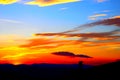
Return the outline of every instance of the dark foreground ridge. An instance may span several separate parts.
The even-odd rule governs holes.
[[[16,65],[6,64],[1,64],[0,67],[0,80],[120,80],[120,61],[115,61],[117,62],[102,65],[98,66],[94,66],[94,67],[86,65],[83,65],[81,61],[80,60],[79,64],[68,65],[48,64],[41,64],[25,65],[18,65],[14,66]]]

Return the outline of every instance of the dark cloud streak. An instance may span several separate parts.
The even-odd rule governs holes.
[[[65,31],[60,33],[69,33],[78,31],[92,27],[99,25],[108,25],[106,26],[114,25],[118,27],[120,27],[120,17],[119,16],[115,16],[115,17],[107,19],[102,20],[95,22],[87,24],[82,25],[78,27],[74,28],[71,30]]]
[[[70,52],[60,51],[62,52],[55,52],[51,53],[54,55],[63,56],[74,57],[87,58],[93,58],[87,55],[81,54],[75,55],[74,53]]]
[[[82,25],[73,29],[67,31],[56,33],[38,33],[34,35],[39,36],[59,36],[57,37],[61,36],[65,36],[66,38],[73,37],[78,37],[78,41],[82,40],[83,41],[84,41],[91,38],[99,38],[100,40],[104,39],[102,40],[106,39],[104,40],[110,40],[119,39],[120,37],[120,28],[119,30],[120,24],[120,16],[117,16],[107,19],[102,20],[87,24]],[[88,33],[74,33],[74,32],[83,30],[84,29],[90,28],[98,25],[105,25],[109,26],[113,25],[119,27],[117,29],[109,32],[100,32],[96,33],[98,32],[94,33],[96,32]]]

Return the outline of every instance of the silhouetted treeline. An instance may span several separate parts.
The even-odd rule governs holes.
[[[22,64],[24,65],[17,65],[5,64],[1,64],[0,67],[0,80],[47,80],[45,79],[50,80],[59,80],[57,79],[66,80],[110,80],[108,79],[116,80],[120,80],[119,77],[120,65],[120,61],[99,66],[94,66],[96,67],[85,65],[82,64],[84,63],[80,61],[79,64],[66,65],[64,64],[40,64],[26,65]],[[114,79],[117,78],[119,79]]]

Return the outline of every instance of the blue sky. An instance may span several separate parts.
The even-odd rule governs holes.
[[[74,2],[70,3],[60,4],[49,6],[42,7],[35,5],[28,5],[20,3],[16,3],[7,5],[4,5],[0,4],[0,23],[1,25],[0,30],[0,34],[13,34],[26,35],[30,35],[34,33],[49,32],[59,32],[71,29],[80,25],[96,21],[102,19],[109,18],[111,17],[120,15],[120,5],[119,7],[120,0],[106,0],[102,2],[97,2],[97,0],[84,0],[82,1]],[[92,28],[88,30],[84,30],[83,32],[96,31],[97,28],[97,31],[107,31],[117,28],[115,27],[109,27],[99,26],[101,27],[93,28]],[[97,14],[106,14],[106,16],[99,16],[94,20],[90,20],[89,17],[92,16],[96,15]]]

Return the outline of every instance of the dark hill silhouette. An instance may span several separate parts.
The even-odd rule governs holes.
[[[0,80],[47,80],[45,79],[50,80],[55,80],[59,79],[64,80],[119,80],[120,62],[120,61],[119,61],[112,63],[102,65],[98,66],[94,66],[93,68],[93,66],[83,65],[83,62],[80,61],[78,66],[78,64],[45,64],[47,63],[41,64],[25,65],[23,64],[19,65],[5,64],[1,64],[0,67]],[[114,79],[117,78],[119,79]]]
[[[84,72],[85,78],[85,80],[90,80],[88,79],[95,80],[120,80],[120,61],[116,61],[116,62],[106,64],[98,66],[93,67],[85,70]]]
[[[44,64],[39,64],[25,65],[23,64],[19,65],[5,64],[1,64],[0,67],[0,80],[42,80],[40,79],[45,80],[45,79],[50,80],[55,79],[55,80],[59,78],[60,79],[64,79],[68,80],[76,78],[76,71],[78,70],[79,66],[78,64],[50,64],[42,63]],[[83,64],[84,69],[87,68],[91,67],[92,66],[84,65]]]

